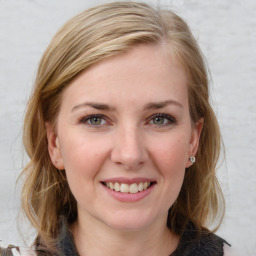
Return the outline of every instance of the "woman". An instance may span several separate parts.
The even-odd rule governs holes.
[[[33,92],[29,102],[24,123],[24,145],[31,160],[22,173],[25,178],[22,195],[22,207],[27,217],[38,232],[34,245],[33,255],[201,255],[223,255],[227,247],[227,242],[207,229],[207,225],[220,224],[223,215],[224,203],[223,196],[216,177],[215,167],[218,160],[221,142],[218,124],[209,102],[208,82],[206,70],[201,52],[186,23],[171,11],[155,9],[145,4],[132,2],[116,2],[95,7],[81,13],[66,23],[54,37],[42,58],[38,71]],[[11,253],[11,249],[2,250],[2,254]],[[12,248],[12,252],[18,253],[18,249]]]

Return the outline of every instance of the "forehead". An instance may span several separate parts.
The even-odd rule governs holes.
[[[184,70],[175,59],[170,54],[164,45],[159,44],[157,45],[140,45],[133,48],[126,52],[104,60],[92,66],[83,72],[76,78],[71,83],[66,89],[63,96],[63,101],[68,99],[72,102],[87,100],[101,101],[124,102],[131,102],[138,101],[142,102],[160,100],[158,101],[166,100],[169,96],[183,101],[187,99],[187,77]]]

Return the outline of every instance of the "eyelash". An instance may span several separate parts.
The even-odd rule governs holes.
[[[160,113],[158,113],[153,115],[149,118],[149,122],[153,121],[156,118],[160,118],[167,119],[167,123],[158,125],[156,124],[151,124],[158,127],[163,127],[168,126],[174,124],[178,123],[177,122],[176,119],[168,114]]]
[[[168,126],[174,124],[178,123],[177,122],[175,118],[167,114],[162,113],[158,113],[149,117],[147,123],[148,124],[156,118],[162,118],[167,120],[167,123],[161,124],[160,125],[152,123],[152,125],[156,126],[157,127],[163,127]],[[98,125],[90,123],[88,122],[94,118],[99,118],[104,121],[107,122],[107,118],[103,115],[99,114],[92,114],[94,115],[89,115],[81,118],[78,123],[83,124],[87,124],[87,125],[92,127],[99,128],[106,124],[100,124]]]
[[[80,120],[79,118],[79,123],[82,124],[87,124],[89,126],[98,128],[102,126],[102,124],[97,125],[89,123],[89,121],[93,119],[94,118],[101,118],[101,119],[106,121],[104,122],[108,122],[105,120],[107,119],[104,115],[98,114],[92,114],[94,115],[89,115],[81,118]]]

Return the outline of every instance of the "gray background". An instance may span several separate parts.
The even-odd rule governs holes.
[[[207,58],[212,77],[212,99],[221,127],[226,150],[226,160],[219,170],[220,181],[225,193],[227,204],[227,209],[224,221],[218,233],[231,243],[239,255],[240,250],[244,256],[256,256],[256,176],[255,172],[256,152],[256,49],[256,0],[217,0],[213,1],[199,0],[165,0],[161,1],[146,1],[151,3],[170,6],[189,23]],[[52,37],[59,27],[69,18],[86,8],[105,1],[73,0],[0,0],[0,128],[0,239],[8,243],[22,243],[16,227],[16,219],[19,209],[20,185],[15,186],[15,181],[26,161],[21,142],[22,121],[26,104],[40,58]]]

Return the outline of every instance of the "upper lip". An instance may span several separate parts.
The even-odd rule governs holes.
[[[109,178],[101,181],[105,183],[108,182],[109,182],[116,183],[114,182],[128,184],[130,185],[131,184],[143,182],[157,182],[153,179],[140,177],[134,178],[117,177],[113,178]]]

